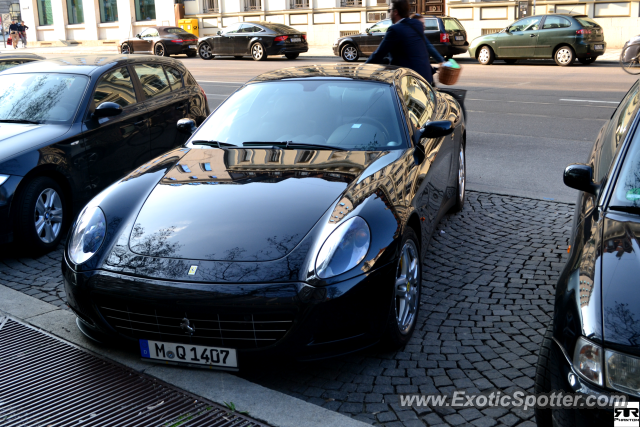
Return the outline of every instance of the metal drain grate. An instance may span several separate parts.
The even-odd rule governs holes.
[[[198,426],[235,427],[267,427],[266,425],[243,415],[229,412],[225,407],[189,394],[160,381],[102,359],[31,327],[0,316],[0,426],[42,427],[75,426],[123,426],[194,427]]]

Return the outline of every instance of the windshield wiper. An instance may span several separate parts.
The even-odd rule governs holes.
[[[609,209],[613,210],[618,211],[635,214],[640,214],[640,206],[632,206],[616,205],[612,205],[614,206],[609,206]]]
[[[238,147],[237,145],[229,143],[216,141],[212,140],[194,140],[196,141],[191,141],[191,144],[196,145],[202,145],[215,147],[219,148],[228,147]]]
[[[317,149],[328,150],[343,151],[347,151],[343,148],[337,147],[319,144],[295,143],[291,141],[284,142],[245,142],[242,144],[244,147],[257,146],[269,146],[273,148],[290,149],[302,148]]]
[[[0,119],[0,123],[10,123],[29,124],[41,124],[41,122],[29,120],[19,119]]]

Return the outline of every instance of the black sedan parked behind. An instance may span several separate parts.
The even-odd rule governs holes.
[[[640,80],[632,87],[608,122],[601,129],[587,163],[570,165],[565,169],[564,180],[565,184],[580,191],[576,207],[572,231],[570,257],[558,281],[553,319],[544,337],[540,351],[535,382],[536,394],[553,390],[581,394],[594,400],[601,396],[626,395],[630,402],[640,401],[640,294],[638,290],[640,268]],[[614,425],[613,409],[536,409],[536,419],[539,427],[554,426],[603,426]]]
[[[112,339],[134,344],[144,359],[236,369],[248,358],[272,355],[312,359],[347,353],[373,344],[381,339],[396,348],[409,342],[418,318],[423,253],[442,214],[463,207],[465,192],[465,124],[460,105],[452,96],[436,91],[409,69],[377,66],[318,66],[279,70],[261,75],[235,92],[197,129],[185,147],[158,157],[107,189],[87,205],[72,228],[62,266],[68,302],[77,315],[80,330],[98,340]]]
[[[466,53],[469,47],[466,31],[460,22],[455,18],[444,16],[425,15],[425,36],[440,54],[447,59],[455,55]],[[392,23],[389,18],[378,22],[366,30],[365,34],[342,37],[336,40],[333,46],[334,55],[342,57],[345,62],[356,62],[361,56],[369,56],[377,49],[385,35],[388,28]]]
[[[118,48],[122,54],[143,53],[152,53],[158,56],[167,56],[179,54],[185,54],[189,57],[195,57],[197,54],[197,44],[198,40],[196,36],[178,27],[149,27],[133,38],[124,39],[119,41]]]
[[[233,24],[223,30],[217,32],[216,36],[209,36],[199,39],[198,52],[202,59],[209,60],[217,56],[234,56],[237,60],[247,55],[251,55],[253,59],[259,61],[266,60],[269,55],[284,55],[289,59],[296,59],[300,54],[308,51],[307,37],[305,33],[285,25],[266,22],[246,22]]]
[[[101,190],[155,156],[183,144],[187,138],[175,130],[178,120],[187,117],[201,123],[209,113],[206,97],[191,75],[179,61],[147,56],[114,56],[83,56],[46,60],[25,64],[0,73],[0,93],[3,101],[0,105],[0,237],[0,243],[13,241],[34,251],[53,250],[61,240],[65,226],[71,223],[74,213]]]

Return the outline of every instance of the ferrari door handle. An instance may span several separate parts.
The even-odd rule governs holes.
[[[535,37],[536,35],[535,34],[531,34],[530,37]]]
[[[183,110],[186,106],[185,104],[182,104],[175,107],[177,108],[175,109],[179,110]]]
[[[139,126],[143,126],[146,122],[146,120],[144,120],[134,123],[134,126],[139,127]]]

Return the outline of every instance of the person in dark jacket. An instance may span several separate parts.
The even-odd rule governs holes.
[[[433,73],[429,58],[431,54],[439,63],[443,63],[444,59],[427,40],[424,34],[424,25],[419,19],[409,19],[409,5],[407,0],[394,0],[388,12],[394,25],[390,26],[377,50],[369,57],[366,63],[379,64],[385,63],[384,57],[391,56],[391,65],[409,68],[416,72],[433,85]]]
[[[12,46],[13,44],[14,49],[17,49],[17,46],[19,38],[19,27],[16,21],[14,19],[9,27],[9,29],[12,41]]]

